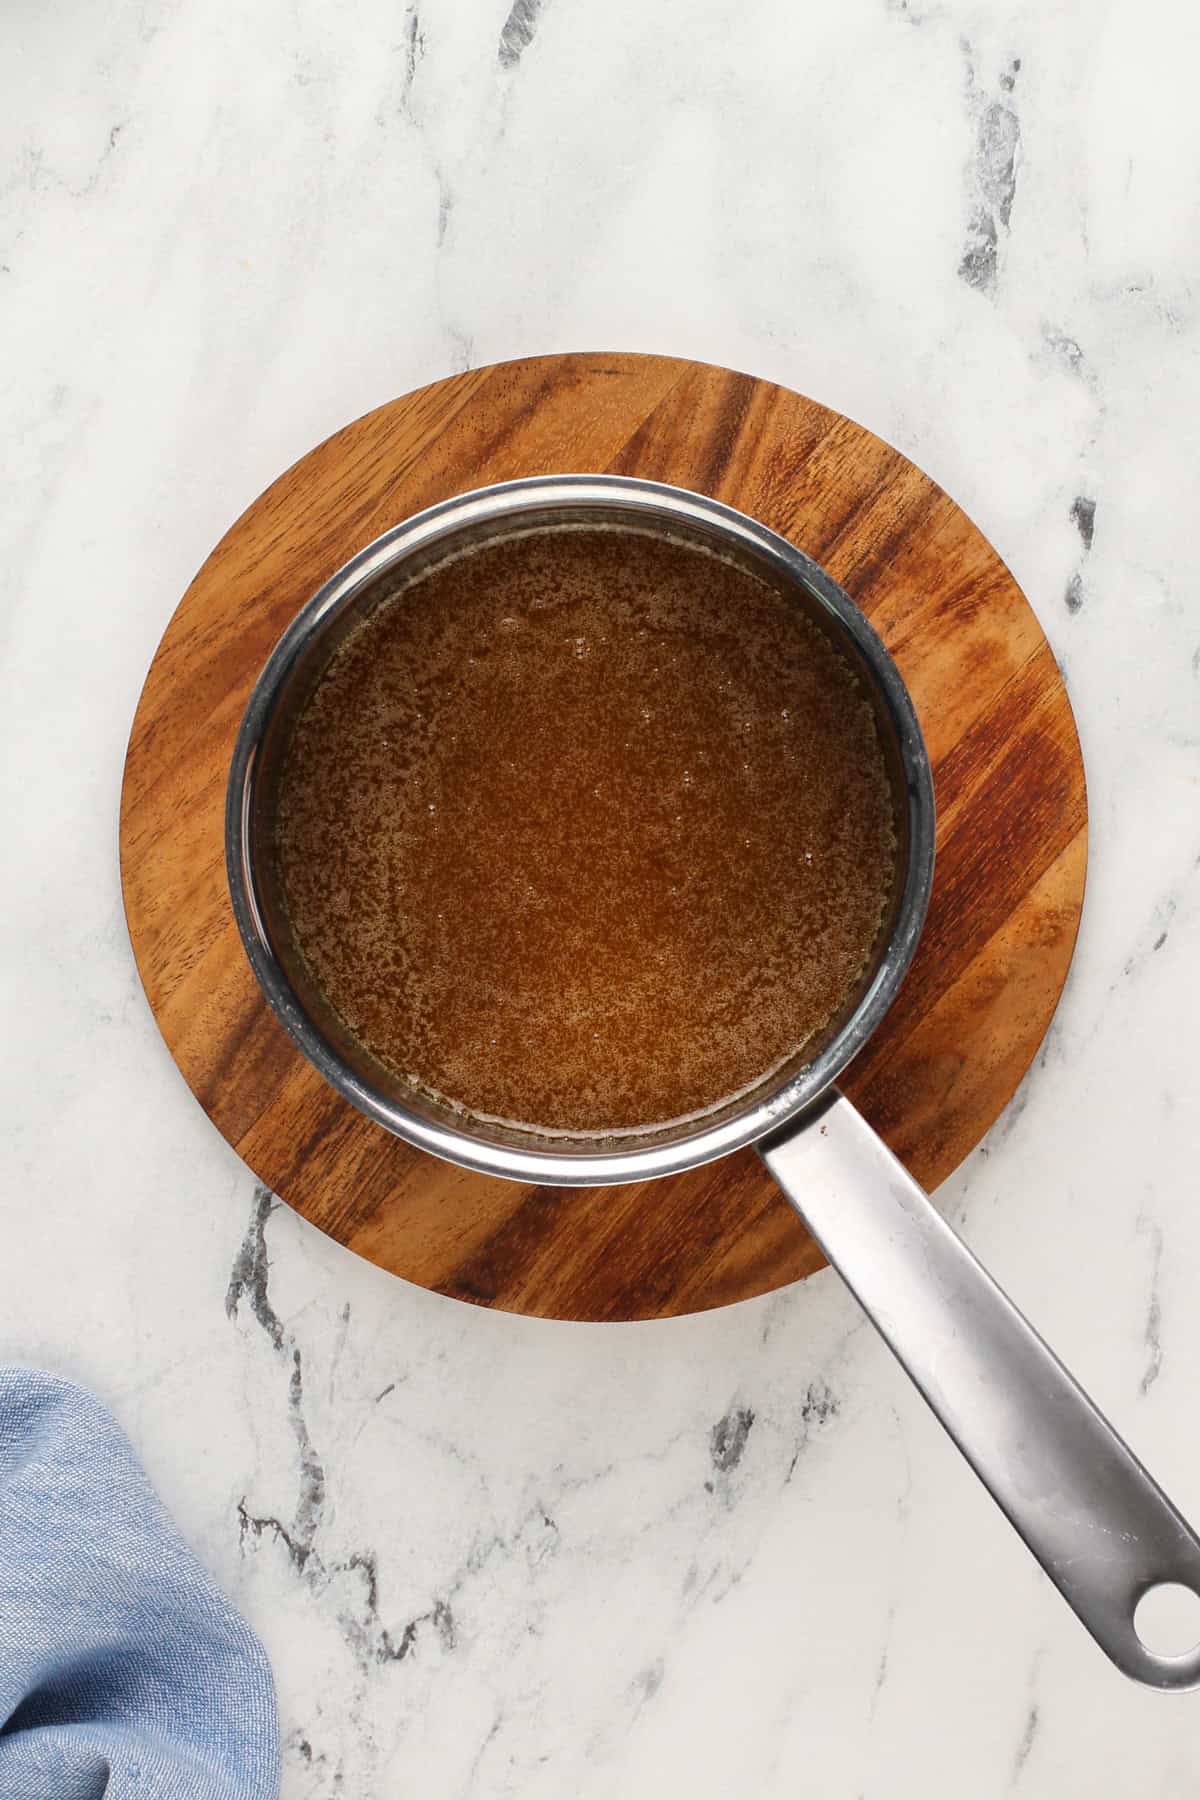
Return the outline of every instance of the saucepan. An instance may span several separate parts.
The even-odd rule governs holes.
[[[1159,1655],[1141,1640],[1133,1616],[1145,1594],[1166,1583],[1200,1593],[1200,1539],[1098,1409],[835,1084],[891,1005],[915,952],[932,886],[935,841],[934,786],[917,715],[899,672],[867,619],[829,576],[790,542],[754,520],[699,494],[636,479],[569,475],[500,484],[451,499],[399,524],[355,556],[312,597],[281,637],[255,686],[237,737],[227,796],[226,853],[233,910],[250,963],[270,1007],[320,1074],[363,1113],[416,1146],[473,1170],[530,1183],[602,1186],[685,1170],[752,1143],[825,1254],[1080,1621],[1125,1675],[1161,1690],[1200,1686],[1200,1645],[1182,1655]],[[873,708],[893,787],[898,849],[894,888],[870,965],[823,1036],[721,1111],[635,1137],[538,1137],[446,1107],[403,1083],[359,1045],[317,989],[292,942],[271,856],[275,794],[291,726],[343,637],[364,615],[429,565],[487,539],[584,524],[659,532],[702,545],[751,569],[789,595],[841,650]]]

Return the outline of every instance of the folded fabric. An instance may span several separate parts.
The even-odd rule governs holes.
[[[272,1678],[262,1647],[179,1537],[120,1429],[95,1398],[54,1375],[0,1367],[0,1800],[272,1800],[278,1793],[278,1732]]]

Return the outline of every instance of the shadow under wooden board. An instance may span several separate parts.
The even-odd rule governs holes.
[[[918,1180],[934,1189],[976,1144],[1013,1094],[1048,1026],[1066,976],[1083,901],[1087,796],[1073,716],[1052,652],[1012,575],[959,507],[904,457],[858,425],[788,390],[721,368],[661,357],[589,354],[530,359],[464,373],[381,406],[309,453],[253,503],[213,551],[178,606],[152,663],[132,728],[121,804],[121,861],[127,920],[145,991],[171,1053],[208,1116],[256,1174],[295,1209],[343,1244],[409,1280],[466,1301],[547,1317],[609,1320],[672,1316],[761,1294],[815,1271],[824,1259],[751,1150],[658,1182],[583,1191],[529,1187],[473,1175],[419,1153],[364,1118],[311,1071],[260,998],[233,923],[223,864],[223,795],[234,736],[251,688],[277,636],[312,592],[361,546],[418,509],[485,483],[535,474],[608,471],[670,482],[711,495],[764,521],[821,563],[875,623],[913,694],[933,763],[938,810],[936,884],[920,950],[893,1009],[842,1085]]]

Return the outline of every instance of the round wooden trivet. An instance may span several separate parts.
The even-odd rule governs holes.
[[[160,1029],[193,1094],[250,1168],[290,1205],[343,1244],[409,1280],[463,1300],[548,1317],[610,1321],[680,1314],[760,1294],[814,1271],[823,1259],[751,1151],[658,1183],[583,1191],[535,1188],[479,1177],[420,1154],[365,1119],[312,1073],[261,1000],[233,924],[223,864],[223,796],[234,735],[252,685],[278,635],[313,590],[360,547],[419,508],[482,484],[533,474],[610,471],[667,481],[720,498],[786,535],[824,566],[874,621],[913,693],[933,761],[938,806],[937,879],[920,951],[894,1009],[844,1082],[848,1093],[920,1182],[933,1189],[979,1140],[1014,1092],[1048,1026],[1068,969],[1081,908],[1086,864],[1086,786],[1072,713],[1052,652],[1012,576],[966,515],[921,471],[862,427],[792,392],[722,368],[657,357],[592,354],[539,358],[480,369],[431,385],[374,410],[313,450],[259,497],[212,552],[175,611],[149,672],[133,725],[121,798],[121,867],[128,924],[141,977]]]

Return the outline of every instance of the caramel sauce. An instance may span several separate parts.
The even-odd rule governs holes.
[[[356,1037],[397,1076],[467,1112],[554,1132],[590,1134],[637,1130],[714,1109],[803,1049],[839,1012],[871,956],[893,881],[896,847],[891,791],[871,707],[848,663],[792,601],[749,572],[687,543],[621,527],[542,528],[479,547],[425,572],[379,606],[342,642],[295,725],[280,779],[276,836],[281,886],[296,944],[317,984]]]

